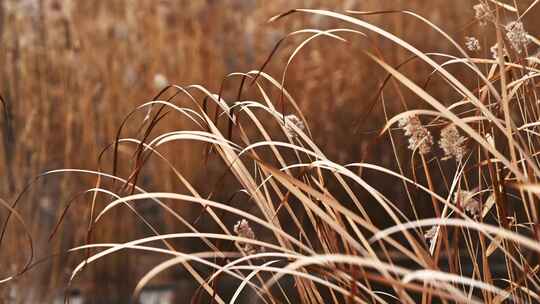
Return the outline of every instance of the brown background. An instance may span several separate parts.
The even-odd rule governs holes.
[[[465,36],[477,36],[484,46],[484,57],[494,39],[490,32],[474,23],[473,0],[392,1],[208,0],[44,1],[1,0],[0,92],[7,102],[7,119],[2,120],[2,147],[0,155],[0,196],[11,202],[32,178],[47,170],[62,168],[111,169],[111,152],[98,165],[97,156],[111,142],[124,117],[136,106],[151,99],[159,90],[153,86],[153,77],[163,73],[171,83],[180,85],[201,84],[213,92],[218,91],[224,76],[228,73],[258,69],[270,54],[277,41],[291,31],[307,28],[322,29],[353,26],[313,15],[293,15],[273,23],[266,23],[270,17],[293,8],[312,8],[365,10],[410,9],[429,19],[462,43]],[[345,34],[350,43],[340,43],[327,38],[318,39],[301,51],[288,70],[286,86],[301,107],[312,131],[314,139],[332,160],[343,163],[365,160],[393,168],[394,159],[384,141],[374,141],[376,132],[385,124],[382,109],[378,104],[370,115],[366,115],[384,73],[362,53],[377,47],[389,63],[395,65],[408,58],[410,54],[369,32],[369,39]],[[93,185],[94,177],[80,174],[57,174],[40,180],[24,195],[18,208],[32,231],[38,259],[85,242],[90,195],[77,200],[68,211],[56,236],[49,242],[47,238],[70,198]],[[93,295],[100,294],[107,303],[123,291],[130,292],[134,280],[154,262],[139,256],[118,255],[100,264],[76,282]],[[218,188],[214,187],[222,169],[218,160],[201,161],[201,145],[180,143],[167,145],[162,151],[204,194],[214,191],[214,200],[226,199],[231,193],[227,183]],[[61,294],[73,263],[80,262],[82,255],[73,255],[68,259],[50,259],[23,278],[3,289],[5,296],[17,289],[16,296],[41,297],[40,291],[50,297]],[[399,13],[362,17],[403,38],[424,52],[457,53],[441,36],[414,18]],[[124,209],[113,217],[105,218],[94,239],[101,241],[121,241],[149,234]],[[12,222],[6,239],[0,248],[0,272],[3,277],[25,262],[27,248],[19,228]],[[150,191],[181,191],[174,175],[158,162],[149,162],[139,183]],[[265,70],[278,79],[291,52],[306,36],[286,40]],[[402,70],[413,79],[421,81],[431,72],[425,65],[413,61]],[[150,206],[147,211],[165,232],[183,230]],[[430,92],[441,100],[454,100],[450,90],[435,79],[430,85]],[[184,119],[170,118],[163,121],[156,132],[190,127]],[[390,89],[386,96],[390,116],[404,110]],[[390,197],[399,195],[401,191],[380,180],[372,180]],[[228,101],[235,97],[239,83],[234,81],[225,85],[224,96]],[[538,24],[532,11],[523,22],[533,36]],[[135,117],[125,135],[132,134],[145,113]],[[406,96],[409,107],[418,107],[420,102],[411,96]],[[466,76],[458,69],[448,68],[466,82]],[[521,1],[517,2],[522,10],[533,1]],[[129,169],[129,153],[120,160]],[[188,216],[195,217],[193,210],[179,210]],[[29,285],[35,294],[24,292]],[[1,210],[3,220],[7,213]]]

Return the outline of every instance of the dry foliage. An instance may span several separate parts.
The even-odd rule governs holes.
[[[100,154],[100,168],[86,171],[71,169],[48,171],[44,176],[60,173],[96,176],[95,186],[79,195],[88,194],[87,214],[78,218],[85,231],[84,245],[70,249],[69,254],[81,257],[70,275],[69,286],[85,279],[83,274],[102,260],[118,259],[118,253],[146,252],[164,259],[150,267],[134,285],[134,299],[156,277],[169,271],[185,271],[199,287],[191,299],[212,298],[216,303],[236,302],[249,290],[260,303],[430,303],[436,301],[465,303],[540,302],[539,256],[540,242],[538,207],[540,188],[539,134],[540,103],[536,91],[536,77],[540,76],[537,39],[527,31],[523,19],[533,13],[538,0],[521,7],[490,0],[482,0],[469,9],[475,27],[482,27],[484,35],[473,41],[469,35],[454,39],[436,24],[411,11],[348,11],[344,14],[328,10],[296,9],[269,19],[273,24],[307,16],[329,21],[330,27],[298,29],[283,38],[303,37],[289,53],[279,77],[273,77],[266,69],[278,53],[274,51],[259,69],[228,74],[222,84],[234,82],[237,94],[224,94],[223,89],[213,92],[201,85],[170,85],[166,76],[155,74],[156,89],[163,88],[159,95],[130,112],[121,123],[113,143]],[[385,118],[373,140],[394,157],[388,166],[363,159],[351,162],[333,160],[314,140],[309,117],[286,87],[290,69],[307,46],[322,39],[333,45],[362,41],[362,53],[380,74],[374,100]],[[452,46],[451,51],[423,52],[410,41],[368,21],[370,16],[391,16],[397,14],[422,23],[426,32],[432,32]],[[172,160],[179,151],[166,148],[176,142],[189,142],[190,152],[205,165],[193,169],[205,176],[206,187],[193,184],[191,172],[178,169]],[[123,229],[144,228],[143,236],[133,234],[131,239],[112,242],[102,235],[118,217],[130,222]],[[154,189],[144,183],[145,169],[151,164],[160,169],[154,174],[170,176],[171,189]],[[141,208],[154,205],[176,226],[173,232],[146,217]],[[410,56],[401,62],[389,62],[381,45],[404,49]],[[2,201],[14,224],[25,232],[24,220],[15,209],[18,199],[10,205]],[[24,267],[15,270],[16,276],[6,278],[7,285],[33,268],[36,262],[30,254]],[[408,76],[407,64],[416,64],[426,69],[424,79],[421,72]],[[234,281],[234,289],[223,292],[219,286],[224,277]],[[390,181],[398,190],[380,189],[377,180]],[[163,121],[182,121],[182,128],[163,128]],[[63,214],[56,219],[52,239],[65,220]],[[440,87],[452,92],[443,99],[438,94]],[[33,253],[30,235],[27,248]]]

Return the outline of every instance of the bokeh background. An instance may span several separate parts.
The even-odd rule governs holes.
[[[0,93],[6,102],[1,122],[0,197],[11,203],[37,175],[48,170],[64,168],[100,169],[110,172],[113,153],[106,153],[98,163],[99,153],[114,141],[116,132],[126,115],[137,106],[152,99],[165,83],[182,85],[201,84],[213,92],[219,91],[224,77],[231,72],[245,72],[262,67],[278,41],[292,31],[307,28],[325,29],[352,26],[314,15],[293,15],[273,23],[267,22],[270,17],[294,8],[319,8],[337,10],[363,10],[409,9],[429,19],[449,33],[461,44],[466,36],[478,36],[485,50],[478,56],[486,56],[493,38],[474,22],[473,1],[421,0],[312,0],[124,0],[90,1],[64,0],[0,0]],[[329,158],[342,163],[365,160],[393,167],[393,153],[376,139],[376,134],[386,121],[380,103],[370,108],[385,73],[365,56],[363,50],[378,51],[390,63],[396,65],[410,57],[408,53],[370,33],[368,39],[345,34],[350,43],[339,43],[327,38],[316,39],[299,53],[288,70],[285,85],[300,106],[308,122],[314,138]],[[63,295],[72,268],[84,255],[50,256],[86,242],[91,195],[84,195],[71,205],[53,237],[49,237],[70,200],[96,183],[95,177],[87,174],[66,173],[49,175],[36,181],[22,197],[17,207],[32,233],[36,259],[46,258],[24,277],[0,288],[2,298],[14,303],[39,300],[45,303]],[[157,261],[153,257],[119,254],[90,268],[69,289],[79,291],[90,303],[120,303],[128,300],[135,281]],[[201,159],[201,147],[191,143],[170,144],[162,150],[173,164],[205,195],[212,193],[214,199],[226,200],[231,192],[226,183],[215,187],[221,177],[220,164]],[[401,37],[424,52],[457,53],[446,40],[416,19],[402,14],[379,14],[361,17]],[[94,231],[93,240],[116,242],[129,240],[149,234],[126,210],[120,210]],[[28,249],[17,221],[11,221],[0,249],[0,274],[7,277],[25,263]],[[175,175],[158,162],[148,162],[139,182],[146,190],[182,192]],[[285,40],[264,70],[279,80],[291,52],[307,36],[299,36]],[[172,286],[173,290],[185,297],[194,293],[194,287],[177,272],[159,277],[154,286]],[[149,204],[141,209],[165,233],[185,230]],[[432,72],[424,65],[413,60],[402,69],[406,74],[420,81]],[[456,98],[435,78],[430,85],[431,92],[442,100]],[[182,119],[168,118],[156,130],[176,130],[190,126]],[[388,104],[387,115],[392,115],[404,109],[396,96],[391,92],[385,95]],[[235,80],[223,83],[223,95],[226,100],[235,98],[240,83]],[[535,35],[537,13],[529,13],[524,22],[531,34]],[[401,193],[383,181],[373,180],[375,184],[385,188],[386,193]],[[174,207],[188,218],[197,219],[197,212]],[[533,1],[520,1],[516,4],[523,10]],[[410,107],[418,106],[419,101],[413,98],[406,101]],[[129,167],[129,151],[125,151],[123,161]],[[140,122],[144,116],[142,112],[132,120]],[[1,210],[1,220],[5,220],[7,211]],[[137,123],[125,132],[135,132]],[[196,224],[204,226],[204,219]]]

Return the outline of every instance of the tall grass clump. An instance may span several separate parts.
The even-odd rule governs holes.
[[[184,270],[197,285],[191,301],[209,298],[218,303],[245,301],[265,303],[467,303],[540,302],[539,254],[540,226],[538,208],[540,188],[539,130],[540,101],[536,93],[536,77],[540,76],[537,39],[527,29],[522,18],[532,13],[537,1],[523,9],[496,1],[486,0],[471,6],[472,30],[481,34],[453,38],[437,25],[412,11],[349,11],[345,13],[310,9],[296,9],[270,19],[272,23],[306,14],[339,22],[340,27],[328,29],[304,28],[287,35],[305,37],[286,62],[282,76],[274,77],[264,71],[280,43],[259,70],[227,74],[222,87],[236,85],[237,95],[225,96],[199,85],[166,86],[155,99],[138,107],[124,119],[114,142],[100,155],[112,154],[111,166],[92,171],[68,169],[45,173],[72,172],[97,176],[96,186],[86,192],[91,194],[86,244],[69,250],[83,256],[69,278],[72,285],[94,264],[126,252],[143,252],[164,258],[147,269],[134,285],[133,298],[137,298],[146,285],[166,273]],[[363,54],[350,54],[370,58],[380,85],[373,88],[373,101],[372,111],[381,111],[387,123],[377,127],[370,146],[386,145],[385,152],[393,155],[393,163],[386,167],[370,161],[370,148],[354,163],[340,163],[328,158],[316,143],[306,117],[292,94],[287,89],[287,68],[309,43],[320,38],[330,43],[363,44]],[[422,51],[405,39],[367,21],[371,15],[398,15],[422,22],[425,28],[454,46],[452,52]],[[172,153],[185,153],[163,148],[176,142],[187,142],[200,153],[200,171],[205,173],[205,193],[198,189],[185,173],[168,160]],[[118,243],[101,242],[94,232],[119,217],[141,224],[146,235]],[[177,192],[153,191],[144,187],[145,166],[151,162],[159,163],[163,171],[173,173]],[[139,212],[142,206],[156,205],[167,220],[182,224],[182,231],[168,231]],[[405,62],[391,62],[379,46],[390,44],[411,54]],[[184,119],[186,128],[161,131],[159,124],[168,119]],[[407,64],[420,62],[427,72],[425,79],[407,73]],[[362,124],[361,118],[351,123],[350,140],[354,141]],[[385,192],[378,189],[380,179],[395,186],[396,190]],[[442,97],[431,89],[435,82],[450,92]],[[183,214],[176,206],[187,206],[196,213],[194,217]]]

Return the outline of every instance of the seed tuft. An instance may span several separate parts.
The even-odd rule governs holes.
[[[478,39],[474,37],[470,37],[468,36],[466,37],[465,38],[465,44],[468,50],[471,51],[479,51],[481,48],[480,43]]]
[[[483,26],[487,25],[488,22],[494,20],[494,16],[488,5],[484,3],[481,3],[474,5],[473,8],[475,12],[475,17],[479,22],[480,25]]]
[[[519,21],[512,21],[505,26],[506,34],[507,39],[509,40],[512,46],[516,52],[521,53],[524,47],[526,47],[529,42],[529,38],[527,37],[527,33],[524,29],[523,23]]]
[[[458,162],[462,160],[466,152],[464,144],[468,138],[461,136],[457,128],[453,123],[443,129],[441,132],[441,139],[439,140],[439,144],[445,155],[442,160],[445,160],[454,157]]]
[[[409,143],[408,148],[414,151],[414,150],[418,149],[420,154],[424,155],[429,153],[433,144],[433,138],[430,132],[422,124],[419,118],[415,115],[411,115],[411,116],[403,118],[399,121],[399,126],[404,129],[406,136],[409,136]]]
[[[163,74],[159,73],[158,73],[154,75],[153,83],[156,90],[161,90],[168,86],[169,84],[168,80],[167,79]]]
[[[234,225],[234,231],[238,236],[249,239],[255,239],[255,235],[247,220],[243,219],[239,221]],[[245,252],[249,254],[253,254],[257,252],[256,248],[252,244],[246,243],[240,243],[240,245]]]
[[[299,119],[296,115],[292,114],[290,114],[285,116],[285,122],[284,127],[285,131],[289,137],[293,137],[293,138],[297,137],[297,133],[291,125],[295,126],[302,131],[305,130],[305,126],[301,119]]]

